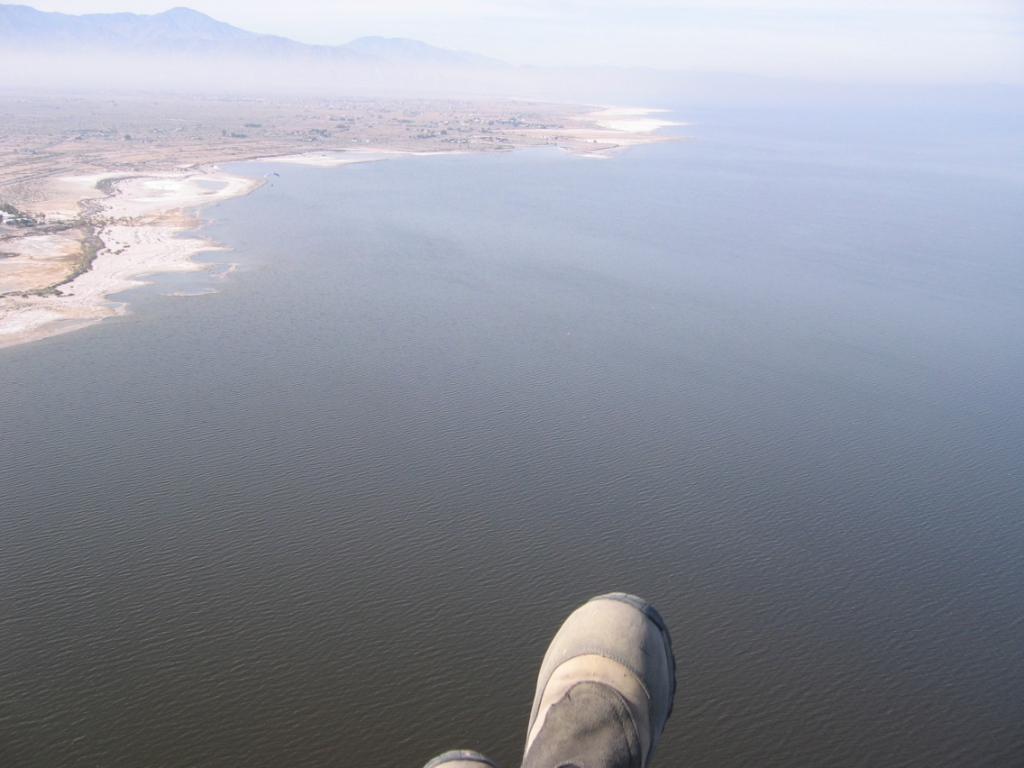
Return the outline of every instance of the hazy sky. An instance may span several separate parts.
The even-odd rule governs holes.
[[[339,44],[364,35],[415,38],[446,47],[472,51],[519,64],[648,66],[673,69],[710,70],[863,81],[1024,83],[1024,0],[287,0],[192,0],[183,4],[245,29],[282,35],[308,43]],[[33,7],[67,13],[114,12],[157,13],[175,5],[174,0],[38,0]]]

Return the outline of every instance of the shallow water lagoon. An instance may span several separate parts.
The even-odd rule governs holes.
[[[0,489],[0,763],[6,766],[419,765],[446,748],[475,747],[506,765],[518,764],[539,659],[562,618],[590,595],[621,588],[649,597],[669,620],[679,661],[680,692],[656,761],[659,766],[756,764],[942,766],[1015,764],[1024,744],[1019,708],[1024,660],[1019,596],[1024,588],[1022,369],[1022,163],[971,125],[936,129],[933,115],[858,123],[842,115],[704,113],[686,131],[698,140],[640,148],[603,162],[543,150],[502,155],[407,158],[330,169],[246,165],[238,173],[282,175],[253,195],[208,209],[205,233],[235,249],[216,258],[241,264],[206,296],[175,296],[175,278],[127,295],[132,315],[1,353]]]

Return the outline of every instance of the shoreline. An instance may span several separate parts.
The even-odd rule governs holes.
[[[267,181],[228,174],[216,162],[277,162],[319,167],[334,167],[401,156],[476,154],[470,150],[415,151],[371,146],[240,158],[211,159],[174,170],[139,169],[72,175],[54,175],[50,197],[36,207],[47,212],[48,228],[9,236],[0,249],[12,242],[22,250],[2,254],[0,278],[0,348],[18,345],[73,331],[129,312],[129,304],[109,297],[152,282],[146,278],[156,274],[208,271],[213,265],[198,258],[203,253],[228,251],[227,247],[202,236],[181,237],[184,232],[195,229],[203,207],[252,193]],[[559,131],[554,145],[583,157],[606,158],[635,145],[667,140],[651,135],[660,128],[680,124],[648,117],[655,109],[606,108],[590,113],[590,126]],[[526,143],[510,146],[514,149],[532,146]]]
[[[181,237],[181,233],[195,229],[201,207],[248,194],[261,186],[263,181],[227,174],[214,165],[178,173],[159,172],[61,177],[59,182],[76,186],[108,180],[112,195],[100,198],[90,195],[78,201],[85,211],[79,217],[100,245],[87,269],[67,281],[43,290],[32,290],[0,296],[0,348],[26,343],[83,328],[106,318],[128,314],[128,302],[110,299],[115,294],[150,283],[145,277],[158,274],[204,271],[212,265],[194,258],[202,253],[229,250],[206,237]],[[216,189],[205,188],[203,182],[223,185]]]

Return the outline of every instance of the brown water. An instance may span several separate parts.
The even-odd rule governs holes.
[[[656,765],[1009,766],[1024,764],[1024,429],[1019,389],[1024,369],[1024,173],[1015,133],[890,116],[854,124],[848,116],[703,114],[695,142],[642,148],[603,163],[543,151],[501,156],[404,159],[328,170],[281,166],[274,186],[208,211],[210,235],[235,246],[241,269],[220,280],[177,276],[128,295],[134,314],[80,332],[0,352],[0,765],[9,768],[185,766],[418,766],[446,748],[478,748],[507,766],[517,766],[536,672],[546,644],[567,612],[592,595],[621,588],[651,598],[668,620],[678,653],[680,688]],[[162,295],[194,281],[222,292],[193,298]]]

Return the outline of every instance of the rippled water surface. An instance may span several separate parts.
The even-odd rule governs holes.
[[[130,295],[132,315],[0,354],[0,765],[7,767],[411,766],[451,747],[476,747],[510,768],[518,764],[536,671],[546,644],[568,611],[593,594],[620,589],[648,596],[668,618],[679,660],[680,686],[657,765],[1007,766],[1024,764],[1024,260],[1024,163],[1011,133],[917,116],[696,114],[695,141],[639,148],[602,162],[542,150],[505,155],[410,158],[324,170],[281,165],[273,186],[207,211],[209,235],[234,246],[239,268],[219,278],[172,277]]]

